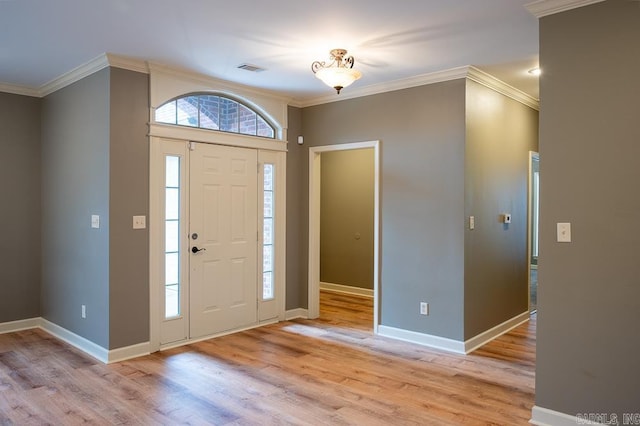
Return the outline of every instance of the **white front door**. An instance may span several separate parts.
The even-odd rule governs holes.
[[[248,326],[257,322],[257,192],[257,150],[204,144],[194,144],[194,150],[190,152],[189,229],[190,244],[189,248],[190,318],[190,338],[196,338]]]
[[[152,137],[151,154],[150,244],[151,250],[151,347],[155,350],[180,344],[190,340],[284,319],[285,223],[285,153]]]

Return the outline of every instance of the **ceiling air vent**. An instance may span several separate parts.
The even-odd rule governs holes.
[[[239,65],[237,68],[252,72],[260,72],[265,71],[265,69],[258,66],[244,63],[244,64]]]

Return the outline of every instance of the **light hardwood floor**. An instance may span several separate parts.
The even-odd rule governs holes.
[[[470,355],[456,355],[372,335],[371,299],[322,293],[320,319],[289,321],[194,344],[111,365],[104,365],[37,329],[0,335],[0,425],[70,425],[90,422],[96,424],[209,424],[258,425],[281,424],[322,425],[395,425],[410,424],[433,425],[527,425],[534,401],[535,318]]]

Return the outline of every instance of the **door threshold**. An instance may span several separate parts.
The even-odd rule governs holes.
[[[199,342],[224,336],[241,332],[268,325],[274,324],[279,322],[277,318],[276,319],[260,322],[255,323],[248,326],[242,327],[235,329],[229,330],[200,337],[182,340],[175,342],[169,343],[162,345],[161,343],[159,351],[163,351],[187,345]]]

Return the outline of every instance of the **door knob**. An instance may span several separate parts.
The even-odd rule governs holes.
[[[205,248],[199,248],[195,246],[193,246],[191,250],[191,252],[195,254],[201,251],[205,251],[207,249]]]

